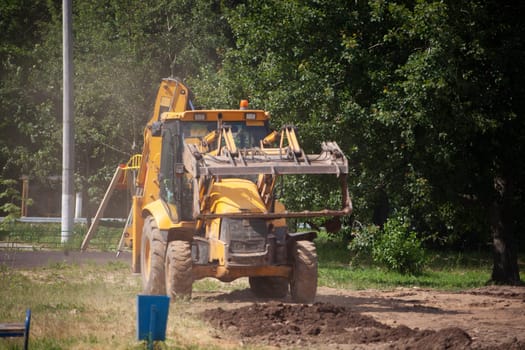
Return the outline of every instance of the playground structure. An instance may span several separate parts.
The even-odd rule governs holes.
[[[141,163],[142,155],[140,154],[135,154],[124,164],[120,164],[115,171],[108,187],[81,245],[81,251],[85,251],[89,247],[89,242],[96,232],[105,210],[110,199],[115,190],[127,190],[130,195],[134,195],[136,190],[136,175]],[[132,212],[130,211],[117,248],[117,258],[126,245],[131,247],[131,226]]]

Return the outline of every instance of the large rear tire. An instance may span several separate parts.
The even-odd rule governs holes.
[[[141,270],[143,286],[143,291],[145,294],[156,295],[161,295],[165,294],[165,279],[164,264],[166,249],[166,242],[162,236],[155,220],[152,216],[148,216],[144,222],[141,245]]]
[[[192,285],[193,281],[192,268],[191,246],[190,242],[176,240],[169,243],[168,247],[165,267],[166,275],[166,292],[172,299],[181,298],[190,298],[192,293]]]
[[[317,287],[318,266],[318,262],[315,244],[309,241],[298,241],[293,243],[292,249],[293,265],[293,271],[290,283],[290,290],[292,299],[294,302],[305,303],[312,303],[315,299]]]
[[[278,277],[265,277],[249,277],[249,282],[250,288],[252,292],[256,297],[261,298],[284,298],[288,293],[288,281],[286,278]]]

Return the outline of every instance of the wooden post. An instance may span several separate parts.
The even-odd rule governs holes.
[[[108,188],[98,209],[94,219],[91,225],[86,234],[81,246],[81,251],[85,251],[87,248],[90,240],[96,231],[101,218],[107,205],[112,194],[117,184],[122,171],[126,171],[121,167],[117,167],[110,184]]]
[[[22,188],[21,209],[21,217],[26,217],[28,213],[27,206],[28,208],[28,193],[29,187],[28,189],[29,183],[29,177],[25,175],[24,174],[21,178],[22,182]]]

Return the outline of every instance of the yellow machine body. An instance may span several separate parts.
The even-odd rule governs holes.
[[[298,300],[310,300],[312,295],[312,284],[307,285],[308,293],[301,293],[302,284],[298,279],[308,268],[301,265],[294,250],[306,250],[314,255],[316,281],[317,259],[312,244],[296,242],[311,241],[316,235],[312,233],[288,233],[286,217],[341,216],[351,214],[351,204],[346,186],[347,160],[335,143],[323,143],[321,155],[308,156],[301,149],[293,127],[287,126],[279,132],[270,132],[268,126],[269,114],[262,110],[194,110],[190,92],[184,84],[174,79],[164,79],[159,88],[153,113],[144,130],[144,145],[132,205],[132,268],[134,272],[142,272],[145,292],[155,294],[189,294],[193,280],[212,276],[226,282],[241,277],[250,277],[250,284],[256,291],[267,290],[266,284],[275,285],[282,295],[290,282],[291,293]],[[331,174],[342,178],[342,210],[289,212],[273,195],[277,177],[289,174]],[[307,271],[305,278],[313,279],[313,273]]]

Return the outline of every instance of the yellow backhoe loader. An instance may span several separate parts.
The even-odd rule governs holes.
[[[317,256],[314,241],[316,232],[288,232],[286,218],[350,215],[352,208],[346,182],[348,166],[346,157],[335,142],[322,142],[320,154],[307,155],[300,146],[293,126],[285,126],[279,131],[269,132],[269,114],[262,110],[248,109],[244,100],[239,110],[197,110],[193,108],[189,90],[182,82],[172,78],[162,80],[157,96],[153,114],[145,129],[142,157],[136,180],[136,193],[133,197],[131,222],[132,268],[142,274],[144,292],[150,294],[166,294],[172,297],[191,296],[193,281],[207,277],[213,277],[226,282],[248,276],[251,289],[256,296],[282,298],[290,292],[293,301],[309,303],[314,300],[317,288]],[[288,211],[274,194],[278,177],[295,174],[324,174],[339,177],[342,195],[341,209],[326,209],[319,211]]]

